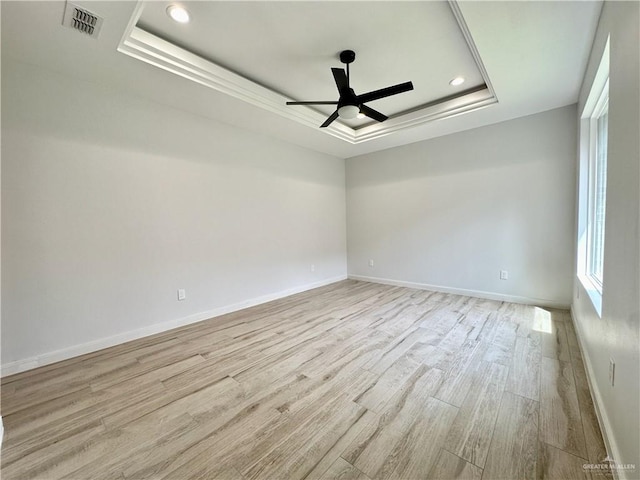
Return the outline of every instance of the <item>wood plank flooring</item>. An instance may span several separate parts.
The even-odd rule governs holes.
[[[494,479],[545,479],[590,478],[581,465],[601,462],[606,455],[588,387],[580,353],[568,312],[446,294],[348,280],[283,299],[2,379],[2,411],[5,429],[1,460],[2,479],[226,479],[233,480],[284,479],[343,480]]]

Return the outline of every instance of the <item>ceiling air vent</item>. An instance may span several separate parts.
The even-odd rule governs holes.
[[[67,1],[63,21],[63,25],[79,31],[86,34],[91,37],[96,38],[98,35],[102,25],[103,19],[95,14],[83,8],[77,6]]]

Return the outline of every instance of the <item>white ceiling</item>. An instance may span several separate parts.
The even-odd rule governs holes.
[[[148,99],[344,158],[455,132],[575,103],[602,3],[598,2],[459,2],[455,5],[467,31],[462,31],[447,2],[185,2],[194,20],[188,25],[173,24],[164,13],[166,2],[74,2],[105,18],[97,41],[60,25],[65,2],[2,2],[2,58],[11,57],[142,96]],[[469,79],[463,89],[483,83],[482,73],[487,76],[499,103],[448,118],[401,124],[402,114],[379,125],[395,122],[400,126],[359,143],[346,141],[307,121],[302,123],[273,110],[163,70],[116,51],[123,37],[136,23],[140,15],[139,25],[262,86],[295,100],[331,100],[337,97],[330,67],[341,66],[336,54],[347,47],[356,50],[357,58],[351,69],[352,83],[357,93],[411,80],[416,90],[370,104],[385,114],[397,114],[457,92],[447,82],[460,73]],[[26,18],[30,28],[24,28]]]

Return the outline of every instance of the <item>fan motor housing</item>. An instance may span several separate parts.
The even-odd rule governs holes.
[[[349,88],[348,92],[344,92],[344,94],[340,96],[338,103],[338,108],[339,108],[346,105],[353,105],[357,106],[358,105],[357,96],[352,88]]]

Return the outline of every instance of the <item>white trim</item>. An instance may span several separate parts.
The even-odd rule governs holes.
[[[244,301],[177,319],[126,332],[109,337],[73,346],[36,356],[8,363],[2,365],[2,377],[21,372],[106,348],[194,323],[209,319],[268,302],[347,279],[346,275],[339,276],[250,299]]]
[[[588,178],[587,199],[588,208],[587,217],[586,256],[586,269],[583,273],[588,277],[600,298],[597,304],[601,305],[603,285],[603,280],[594,273],[594,228],[596,221],[596,206],[599,164],[603,162],[606,167],[607,157],[605,153],[604,162],[598,153],[600,138],[598,132],[598,124],[600,119],[608,109],[609,97],[609,81],[607,76],[605,83],[598,95],[594,108],[590,115],[584,120],[589,122],[588,134],[589,138]],[[604,202],[606,205],[606,168],[604,172],[605,180],[605,191]],[[601,308],[595,305],[599,315],[601,316]],[[604,252],[604,245],[602,245],[600,255],[602,256]],[[608,68],[606,71],[608,75]]]
[[[598,316],[602,318],[602,301],[603,281],[593,273],[593,246],[596,190],[596,173],[599,160],[597,150],[597,120],[608,106],[609,90],[609,81],[610,39],[608,38],[580,118],[580,132],[578,208],[577,271],[579,280],[585,288]],[[604,246],[602,246],[601,256],[604,254]],[[606,204],[606,189],[604,203]]]
[[[609,78],[610,62],[610,35],[607,38],[599,65],[591,85],[590,92],[585,102],[585,104],[581,113],[581,119],[586,119],[590,117],[595,109],[597,101]]]
[[[382,284],[406,287],[455,294],[486,299],[545,307],[561,309],[568,309],[570,304],[553,300],[518,296],[482,291],[472,290],[450,287],[390,279],[349,274],[348,277],[350,279]]]
[[[221,92],[299,123],[316,129],[325,121],[325,116],[309,107],[292,108],[286,105],[287,101],[296,100],[262,86],[215,63],[148,32],[136,26],[145,2],[139,1],[117,48],[120,52],[197,83]],[[396,132],[439,119],[448,118],[489,106],[498,102],[487,73],[461,12],[455,0],[449,0],[449,4],[462,34],[485,84],[486,88],[462,94],[458,97],[438,100],[404,113],[393,116],[383,123],[376,123],[355,129],[336,121],[321,131],[352,144],[356,144],[379,138]]]
[[[598,287],[594,282],[594,280],[592,276],[585,273],[578,273],[578,279],[591,301],[595,311],[599,318],[603,317],[602,316],[602,286]]]
[[[600,406],[605,405],[593,373],[593,368],[585,344],[582,339],[583,335],[579,322],[578,322],[572,305],[570,309],[571,318],[582,355],[583,363],[585,367],[587,381],[594,405],[596,415],[608,455],[615,460],[622,458],[621,454],[614,436],[612,427],[605,409]],[[613,469],[613,475],[616,480],[627,480],[626,471]]]
[[[486,69],[465,20],[459,5],[458,5],[457,0],[448,0],[449,5],[468,47],[470,52],[473,57],[477,67],[492,97],[495,98],[495,103],[499,102],[498,101],[496,93],[491,83]]]
[[[2,416],[0,416],[0,446],[2,445],[4,430],[2,418]]]

